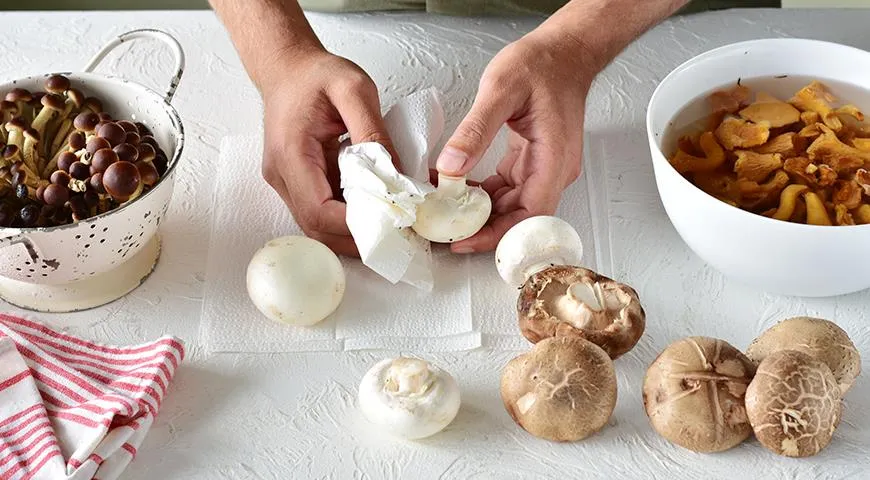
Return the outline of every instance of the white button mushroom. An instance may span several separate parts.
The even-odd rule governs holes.
[[[414,440],[431,436],[441,431],[451,423],[457,415],[461,402],[458,384],[449,373],[423,360],[412,358],[399,358],[382,360],[375,365],[364,375],[359,388],[359,403],[364,416],[372,423],[377,425],[394,436]]]
[[[497,270],[504,281],[510,285],[519,288],[534,274],[550,266],[559,265],[575,266],[580,265],[583,253],[583,246],[579,234],[570,224],[560,218],[552,216],[535,216],[521,221],[506,232],[500,241],[495,252]]]
[[[335,311],[343,299],[346,281],[345,273],[338,257],[324,244],[305,236],[286,236],[271,240],[254,255],[248,266],[246,280],[249,297],[260,312],[274,321],[301,326],[309,326],[320,322]]]
[[[470,237],[479,231],[486,223],[491,212],[492,204],[489,195],[481,188],[468,186],[465,177],[453,177],[440,174],[437,188],[434,192],[427,195],[423,203],[417,206],[415,223],[411,226],[415,232],[427,240],[438,243],[453,243]]]

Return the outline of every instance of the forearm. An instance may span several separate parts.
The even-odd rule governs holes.
[[[690,1],[684,0],[572,0],[543,23],[540,28],[556,35],[562,35],[571,48],[577,48],[586,58],[582,59],[584,67],[596,73],[602,69],[635,39],[660,22],[674,13]]]
[[[322,45],[309,24],[296,0],[209,0],[210,4],[224,24],[252,81],[262,92],[262,86],[279,66],[278,64],[313,51],[323,50]]]

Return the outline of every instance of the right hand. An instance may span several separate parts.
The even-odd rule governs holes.
[[[306,235],[325,244],[338,255],[359,257],[359,253],[346,223],[346,204],[342,201],[337,156],[340,136],[349,132],[352,143],[377,142],[386,147],[398,169],[399,160],[386,131],[381,113],[377,88],[372,80],[358,65],[322,50],[276,63],[272,67],[274,73],[261,87],[263,97],[265,141],[262,174],[271,187],[279,194]]]

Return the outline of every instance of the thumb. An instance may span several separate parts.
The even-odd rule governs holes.
[[[437,172],[452,176],[464,176],[475,167],[489,147],[500,129],[511,117],[514,113],[514,106],[508,96],[481,89],[470,110],[446,144],[438,158],[436,164]]]

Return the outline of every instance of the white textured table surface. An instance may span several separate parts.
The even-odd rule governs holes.
[[[604,183],[603,195],[591,200],[600,270],[633,284],[639,291],[649,314],[647,335],[634,350],[617,362],[619,401],[609,426],[598,435],[576,444],[556,445],[534,439],[514,425],[502,407],[498,392],[499,370],[514,354],[480,351],[426,356],[449,369],[461,384],[464,404],[456,421],[442,434],[415,445],[378,438],[360,419],[355,406],[356,385],[366,369],[389,352],[268,355],[207,355],[197,345],[213,181],[220,138],[259,131],[261,106],[222,27],[211,13],[0,14],[4,42],[0,62],[0,78],[81,67],[110,36],[144,26],[166,29],[181,39],[189,64],[175,101],[190,136],[173,205],[164,227],[165,253],[155,274],[130,297],[95,311],[79,314],[35,317],[102,342],[135,343],[170,332],[187,340],[191,355],[178,375],[157,422],[125,478],[268,479],[307,478],[366,479],[575,478],[867,478],[870,465],[870,381],[862,377],[850,393],[843,422],[831,446],[815,459],[800,461],[774,457],[753,440],[720,455],[696,455],[666,443],[649,428],[638,393],[645,368],[665,345],[685,335],[716,335],[743,349],[764,328],[790,314],[820,315],[835,319],[846,327],[865,356],[864,369],[870,371],[869,295],[865,293],[837,299],[802,301],[773,297],[730,283],[698,261],[677,238],[655,196],[643,124],[646,103],[656,83],[674,66],[704,50],[734,41],[771,36],[807,36],[870,49],[870,11],[741,11],[676,19],[663,24],[631,47],[601,75],[589,101],[585,182]],[[315,27],[327,46],[361,64],[377,81],[385,104],[431,83],[447,92],[448,132],[471,103],[480,72],[501,46],[537,25],[535,21],[452,19],[411,15],[311,16]],[[131,45],[131,56],[112,55],[107,67],[161,88],[171,69],[170,55],[150,54],[154,44]]]

